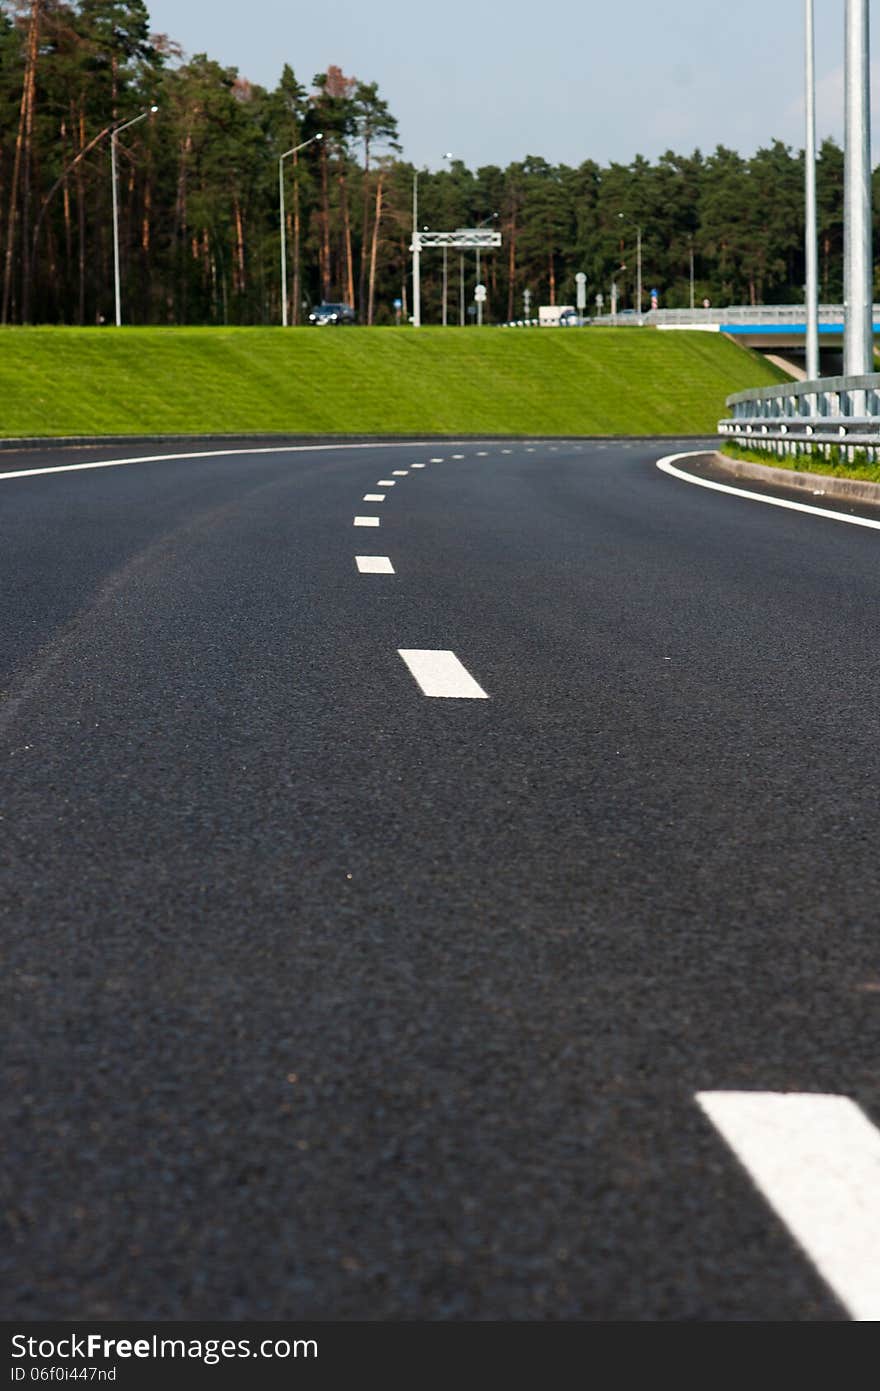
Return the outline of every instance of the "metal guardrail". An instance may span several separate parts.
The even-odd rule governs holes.
[[[671,309],[661,309],[648,311],[641,316],[645,323],[683,326],[692,324],[757,325],[777,324],[781,327],[804,324],[806,312],[803,303],[793,305],[731,306],[719,308]],[[844,320],[844,305],[819,305],[818,320],[820,324],[842,324]],[[880,305],[873,305],[874,321],[880,314]]]
[[[742,391],[729,396],[725,402],[734,414],[718,423],[719,434],[745,447],[781,456],[819,453],[831,461],[836,451],[844,450],[842,457],[852,460],[857,449],[874,462],[880,455],[880,373],[833,377]]]

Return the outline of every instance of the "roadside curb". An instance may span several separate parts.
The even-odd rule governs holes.
[[[137,447],[148,445],[219,443],[225,445],[247,445],[264,444],[268,446],[323,444],[414,442],[446,444],[471,441],[506,442],[521,440],[539,441],[632,442],[672,442],[690,440],[700,442],[708,437],[703,435],[568,435],[525,434],[503,435],[487,433],[429,434],[338,434],[254,433],[250,434],[176,434],[26,437],[0,437],[0,452],[7,452],[56,448]]]
[[[750,461],[733,459],[715,450],[714,460],[721,471],[733,477],[747,478],[781,487],[805,492],[813,496],[823,496],[880,505],[880,483],[876,483],[817,473],[809,473],[763,465]]]

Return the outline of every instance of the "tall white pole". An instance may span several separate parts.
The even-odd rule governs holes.
[[[416,170],[413,181],[413,239],[412,243],[413,265],[413,310],[412,321],[414,327],[421,327],[420,284],[420,235],[418,229],[418,173]]]
[[[120,256],[119,247],[118,208],[117,173],[117,133],[115,129],[111,134],[112,207],[113,223],[114,258],[115,312],[115,322],[117,327],[121,326]]]
[[[115,127],[111,133],[111,164],[114,264],[115,310],[115,320],[117,328],[121,325],[120,251],[119,246],[117,168],[117,136],[123,131],[158,111],[158,107],[155,104],[135,117]]]
[[[805,0],[805,241],[806,375],[809,380],[816,380],[820,373],[818,334],[818,284],[817,251],[815,83],[814,40],[814,0]]]
[[[844,290],[845,327],[844,340],[844,375],[861,375],[873,371],[871,191],[869,60],[869,0],[846,0],[845,63],[845,151]]]
[[[694,268],[694,257],[693,242],[691,238],[689,249],[690,309],[693,311],[695,307]]]
[[[282,327],[288,327],[288,320],[287,270],[286,263],[286,234],[284,189],[283,172],[285,155],[279,157],[279,213],[281,257],[281,286],[282,308]]]
[[[639,316],[641,316],[642,308],[642,247],[641,240],[642,230],[640,225],[637,225],[637,311]]]
[[[310,144],[323,139],[323,132],[319,132],[284,153],[279,158],[279,205],[280,239],[281,294],[282,304],[282,326],[288,327],[288,315],[286,235],[285,201],[283,175],[284,161],[289,157],[295,155]]]
[[[442,315],[442,325],[447,327],[447,304],[448,282],[448,248],[444,243],[443,250],[443,292]]]

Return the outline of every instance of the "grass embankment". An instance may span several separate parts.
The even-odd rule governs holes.
[[[611,434],[712,433],[723,413],[727,393],[786,379],[776,367],[716,334],[591,328],[579,330],[372,329],[310,329],[13,328],[0,331],[0,437],[158,433]]]
[[[770,451],[751,449],[732,443],[725,443],[721,449],[722,454],[735,459],[758,463],[768,467],[787,469],[792,471],[880,483],[880,463],[870,462],[864,450],[855,450],[852,462],[845,458],[846,446],[831,446],[831,456],[828,460],[822,454],[778,455]]]

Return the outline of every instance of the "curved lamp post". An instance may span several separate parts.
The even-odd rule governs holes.
[[[637,234],[637,279],[636,298],[637,302],[636,306],[639,317],[641,317],[642,309],[642,256],[641,241],[642,229],[641,225],[626,217],[623,213],[619,213],[618,218],[627,224],[636,228]]]
[[[121,325],[120,255],[119,248],[118,213],[117,138],[120,133],[158,111],[158,106],[153,105],[134,118],[114,127],[111,133],[112,210],[113,216],[114,266],[115,306],[115,320],[117,328]]]
[[[312,143],[322,140],[324,132],[319,132],[305,141],[285,152],[279,157],[279,211],[280,233],[280,254],[282,301],[282,326],[288,327],[288,308],[287,285],[285,211],[283,172],[283,164],[286,159]]]

